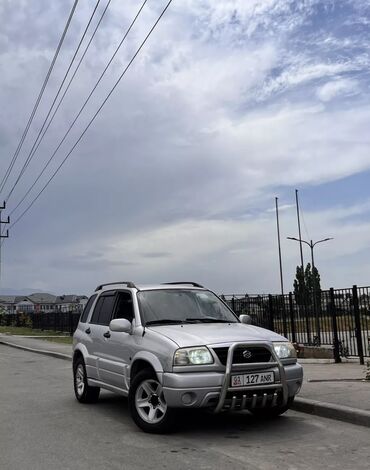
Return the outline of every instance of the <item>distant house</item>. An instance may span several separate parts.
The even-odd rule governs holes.
[[[35,305],[32,301],[27,298],[23,298],[17,302],[15,306],[15,312],[18,313],[33,313],[35,310]]]
[[[30,301],[28,297],[24,296],[0,296],[0,307],[3,312],[11,314],[11,313],[24,312],[34,312],[34,302]]]
[[[24,297],[14,296],[10,296],[2,295],[4,296],[0,296],[0,304],[1,310],[7,313],[16,313],[16,306],[18,302],[24,299]]]
[[[76,311],[74,312],[82,311],[83,307],[86,303],[88,299],[86,296],[68,295],[64,295],[56,297],[55,304],[56,310],[61,312]]]
[[[34,313],[50,312],[55,310],[55,304],[57,297],[54,295],[46,293],[35,293],[28,296],[27,297],[28,300],[34,304]]]
[[[88,299],[85,295],[67,295],[57,296],[47,293],[35,293],[28,296],[0,296],[0,313],[6,313],[10,314],[15,313],[35,313],[58,312],[81,312],[86,304]]]

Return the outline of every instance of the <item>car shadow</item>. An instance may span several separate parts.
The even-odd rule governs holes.
[[[295,436],[297,427],[297,421],[300,422],[300,434],[309,434],[311,431],[311,427],[303,415],[289,412],[274,419],[263,419],[254,416],[247,411],[230,413],[226,412],[218,414],[202,409],[180,409],[178,412],[175,426],[173,434],[194,436],[201,439],[204,436],[216,436],[223,434],[226,439],[238,439],[246,435],[252,430],[257,433],[272,432],[286,437],[290,434]],[[128,402],[127,398],[106,391],[102,391],[98,402],[92,405],[94,412],[113,420],[136,428],[131,418],[128,407]]]

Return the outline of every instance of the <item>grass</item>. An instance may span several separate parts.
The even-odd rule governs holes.
[[[39,338],[45,341],[56,343],[72,345],[73,339],[71,336],[64,336],[59,337],[41,338]]]
[[[66,336],[66,333],[61,332],[57,332],[48,330],[44,330],[34,329],[26,327],[4,326],[0,326],[0,333],[5,334],[17,335],[32,336],[55,336],[57,335],[62,337],[56,339],[61,339]]]
[[[16,336],[44,336],[44,338],[37,338],[46,341],[50,341],[54,343],[67,344],[72,344],[72,336],[66,336],[66,334],[59,331],[34,330],[31,328],[27,328],[23,326],[0,326],[0,333]]]
[[[26,336],[43,336],[43,338],[37,338],[39,339],[55,343],[72,345],[72,336],[66,336],[66,333],[47,330],[34,329],[26,327],[4,326],[0,326],[0,333],[7,334],[15,336],[19,335]]]

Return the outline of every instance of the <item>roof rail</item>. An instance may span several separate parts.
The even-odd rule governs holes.
[[[137,288],[133,282],[131,281],[116,281],[118,282],[114,282],[102,284],[98,285],[96,289],[95,288],[95,292],[102,289],[103,287],[112,285],[123,284],[127,284],[125,285],[129,288]]]
[[[204,286],[203,286],[198,283],[189,281],[190,282],[173,282],[161,283],[164,285],[187,285],[187,284],[191,285],[195,287],[204,288]]]

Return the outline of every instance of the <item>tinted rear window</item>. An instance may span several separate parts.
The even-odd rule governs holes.
[[[115,301],[115,296],[111,295],[111,296],[104,297],[104,301],[99,313],[98,323],[102,325],[109,325],[109,323],[112,317],[113,309]]]
[[[104,294],[99,297],[96,304],[90,323],[104,325],[108,325],[112,317],[113,312],[113,308],[115,304],[116,297],[115,293]]]

